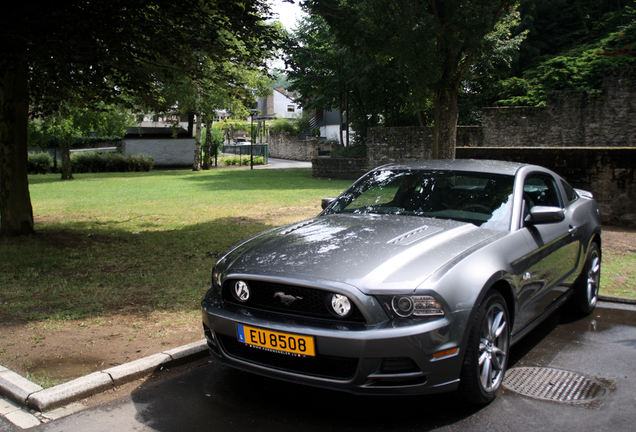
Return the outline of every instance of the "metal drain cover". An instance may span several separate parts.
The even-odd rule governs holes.
[[[570,371],[541,367],[516,367],[506,371],[503,386],[507,389],[531,398],[564,403],[588,403],[605,395],[607,391],[604,385],[598,381]]]

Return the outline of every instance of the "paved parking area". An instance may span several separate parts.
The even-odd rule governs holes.
[[[425,431],[429,430],[450,431],[468,430],[509,431],[518,430],[547,431],[632,431],[636,416],[636,306],[602,304],[586,319],[575,320],[562,314],[556,314],[512,349],[512,367],[547,367],[575,372],[603,385],[606,391],[587,403],[560,403],[530,398],[504,389],[493,403],[482,409],[463,405],[454,394],[426,397],[362,397],[284,383],[235,371],[205,360],[177,373],[146,382],[119,399],[42,425],[32,430],[45,431],[89,430],[110,432],[117,430],[180,432],[187,430],[260,431]]]

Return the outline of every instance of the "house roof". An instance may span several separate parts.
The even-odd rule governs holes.
[[[290,91],[286,89],[283,87],[277,87],[279,88],[274,88],[274,89],[288,98],[292,100],[296,100],[300,97],[299,93],[295,91]]]

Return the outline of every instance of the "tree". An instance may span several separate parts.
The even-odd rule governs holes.
[[[412,120],[408,98],[410,90],[392,62],[379,63],[368,53],[354,50],[338,41],[334,36],[333,30],[323,18],[317,15],[309,15],[303,19],[295,32],[286,39],[285,59],[291,89],[303,95],[301,102],[305,109],[338,109],[344,119],[340,123],[346,131],[350,122],[355,131],[357,139],[365,140],[367,128],[381,123],[385,125],[399,125],[406,121]],[[342,136],[341,126],[341,142],[345,141]]]
[[[458,112],[458,94],[462,78],[467,69],[484,48],[484,38],[514,2],[510,0],[497,0],[478,2],[467,0],[432,0],[426,1],[404,0],[362,0],[354,2],[346,0],[307,0],[306,4],[311,11],[324,17],[334,31],[339,42],[354,49],[373,54],[378,62],[395,64],[407,81],[412,91],[411,101],[416,107],[432,94],[434,115],[434,135],[433,158],[454,158]]]
[[[196,53],[204,53],[210,60],[226,60],[249,63],[271,50],[276,40],[275,30],[262,20],[268,16],[268,6],[260,0],[185,0],[178,2],[162,0],[76,0],[65,2],[14,2],[4,8],[0,18],[0,34],[4,43],[0,46],[0,219],[0,235],[15,235],[33,232],[33,219],[26,173],[26,131],[28,114],[57,112],[62,105],[72,99],[74,105],[91,105],[99,101],[119,101],[123,95],[135,96],[148,102],[158,100],[157,77],[165,76],[168,71],[177,71],[186,76],[197,76],[202,72]],[[245,50],[237,52],[234,44],[227,42],[234,39],[242,41]]]

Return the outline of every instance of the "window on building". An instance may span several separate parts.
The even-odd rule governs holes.
[[[287,112],[295,112],[295,105],[288,105],[287,108]]]

